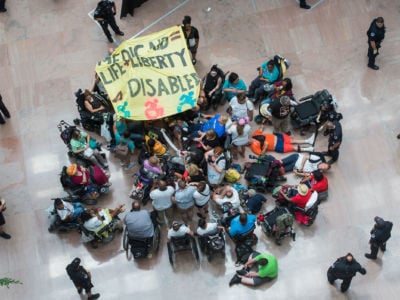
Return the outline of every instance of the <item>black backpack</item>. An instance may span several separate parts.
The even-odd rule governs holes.
[[[236,264],[243,264],[247,262],[248,260],[248,259],[253,252],[253,250],[251,246],[246,243],[241,243],[237,245],[236,244],[235,251],[237,257]]]

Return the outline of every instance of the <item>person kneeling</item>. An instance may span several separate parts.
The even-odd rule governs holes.
[[[273,280],[277,276],[278,272],[278,264],[277,260],[273,255],[265,253],[261,254],[258,252],[254,251],[245,264],[243,270],[238,270],[229,283],[229,287],[230,286],[241,283],[247,285],[253,286],[257,286],[269,281]],[[250,271],[253,266],[259,267],[258,268],[257,272],[252,272]]]

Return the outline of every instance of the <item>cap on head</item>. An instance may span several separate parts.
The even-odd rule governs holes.
[[[256,191],[254,189],[250,189],[247,191],[247,195],[250,197],[252,197],[256,195]]]

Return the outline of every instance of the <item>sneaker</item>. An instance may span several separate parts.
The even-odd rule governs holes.
[[[4,232],[3,231],[0,235],[2,238],[6,239],[10,239],[11,237],[12,236]]]
[[[229,284],[230,288],[232,285],[241,283],[241,279],[236,273],[230,281]]]
[[[242,270],[238,270],[237,269],[236,274],[244,276],[248,273],[248,270],[244,268],[240,269]]]
[[[306,143],[312,145],[314,144],[315,138],[315,132],[312,136],[307,139],[306,138]]]
[[[88,297],[88,300],[92,300],[97,299],[101,296],[100,295],[99,293],[95,293],[97,294],[92,294],[92,296]]]

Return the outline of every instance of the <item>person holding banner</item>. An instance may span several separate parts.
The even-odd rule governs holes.
[[[195,65],[197,61],[196,60],[196,56],[199,43],[199,33],[197,29],[195,27],[191,26],[191,17],[189,16],[185,16],[182,22],[183,26],[182,27],[185,38],[187,41],[187,46],[191,53],[193,66],[194,65]]]

